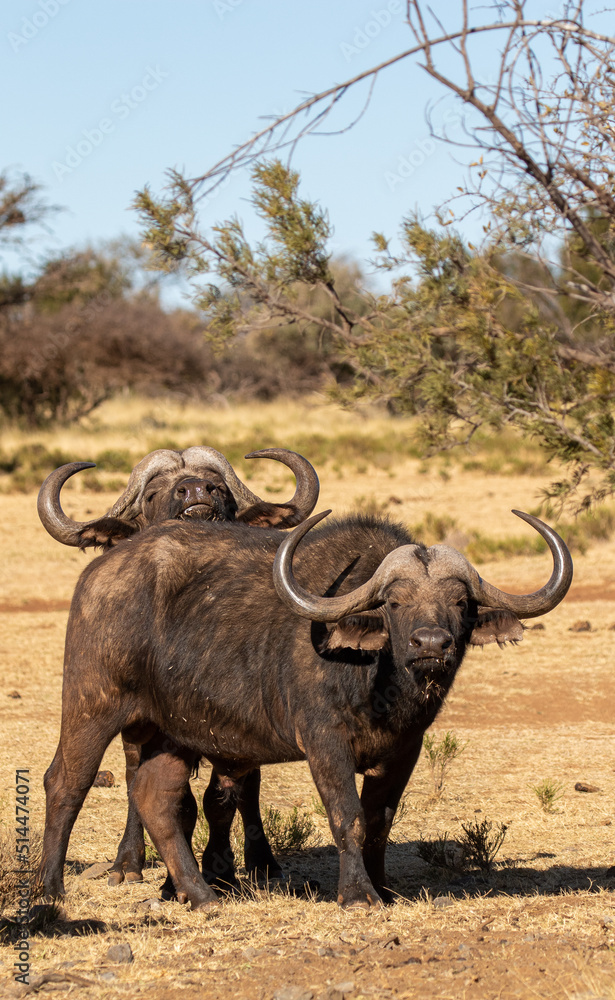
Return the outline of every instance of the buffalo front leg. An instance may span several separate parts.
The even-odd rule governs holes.
[[[365,837],[365,819],[363,809],[356,790],[354,762],[349,758],[346,747],[336,748],[327,743],[324,754],[322,748],[312,755],[306,745],[306,754],[312,775],[326,810],[331,830],[339,853],[340,871],[338,890],[338,904],[344,908],[357,907],[368,908],[381,905],[382,901],[368,875],[363,861],[362,850]]]
[[[145,860],[145,848],[143,827],[136,809],[130,798],[130,790],[138,769],[141,759],[141,746],[130,742],[122,734],[122,738],[126,767],[125,771],[128,797],[128,814],[124,833],[118,849],[115,861],[108,878],[108,884],[113,887],[125,881],[130,882],[142,882],[142,870]]]
[[[178,746],[162,735],[143,748],[143,758],[131,788],[130,796],[148,833],[166,865],[180,902],[190,902],[193,909],[208,908],[217,902],[215,894],[202,877],[182,827],[181,812],[187,784],[195,757],[193,753]]]
[[[417,744],[411,747],[404,760],[396,759],[394,768],[388,769],[384,766],[367,773],[364,778],[361,798],[365,819],[365,838],[363,846],[363,857],[366,870],[372,882],[385,902],[392,902],[394,897],[390,890],[386,887],[385,862],[385,854],[387,842],[399,802],[419,755],[422,744],[422,735]]]
[[[262,878],[270,880],[283,878],[283,872],[272,851],[264,831],[260,809],[260,794],[261,774],[260,769],[254,769],[246,774],[239,782],[238,807],[244,827],[244,861],[247,872],[254,879]]]
[[[56,898],[64,895],[63,869],[71,831],[86,796],[95,778],[105,750],[119,730],[108,719],[106,724],[101,720],[85,720],[74,718],[69,724],[63,723],[59,744],[52,762],[45,775],[44,782],[46,797],[46,817],[42,856],[39,872],[39,878],[46,898]]]

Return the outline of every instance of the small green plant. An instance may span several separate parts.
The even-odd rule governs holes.
[[[263,814],[263,827],[268,840],[274,852],[297,850],[304,848],[315,832],[315,825],[309,813],[305,812],[300,813],[295,806],[287,815],[273,807],[265,807]]]
[[[158,862],[162,860],[157,850],[149,838],[146,833],[145,844],[145,865],[151,867],[155,867]]]
[[[312,809],[313,813],[319,816],[326,818],[326,810],[324,805],[319,797],[312,795]]]
[[[461,844],[467,861],[477,866],[485,873],[490,873],[493,862],[504,840],[507,830],[507,825],[500,823],[495,828],[492,822],[485,818],[481,821],[476,820],[471,823],[461,824],[464,834]]]
[[[548,778],[533,787],[534,791],[544,812],[550,813],[554,812],[555,803],[562,798],[564,788],[563,784]]]
[[[434,792],[434,798],[439,799],[443,791],[446,776],[454,760],[464,751],[468,744],[462,743],[455,735],[448,730],[438,742],[435,735],[425,734],[423,741],[424,753],[432,773]]]

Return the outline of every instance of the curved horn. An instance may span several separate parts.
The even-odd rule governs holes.
[[[292,498],[284,504],[276,504],[275,506],[286,507],[295,506],[296,512],[289,524],[298,524],[305,520],[312,512],[318,500],[320,486],[317,473],[309,461],[296,452],[281,448],[270,448],[252,452],[245,456],[246,459],[259,458],[267,458],[278,461],[286,465],[294,473],[296,480],[296,491]]]
[[[396,578],[413,556],[418,546],[412,544],[401,546],[387,554],[371,579],[344,596],[320,597],[309,592],[298,583],[292,571],[292,558],[299,542],[310,529],[332,511],[328,510],[306,520],[289,534],[278,548],[273,567],[274,584],[279,597],[296,613],[313,621],[330,622],[337,621],[346,615],[366,610],[379,601],[383,590],[390,581]]]
[[[307,520],[288,535],[278,549],[274,563],[274,582],[278,595],[295,613],[315,621],[333,622],[349,614],[366,610],[379,600],[387,584],[408,571],[408,560],[413,558],[417,546],[411,544],[398,547],[386,556],[370,580],[345,596],[324,598],[311,594],[297,582],[292,571],[292,556],[299,542],[310,529],[331,511],[326,511]],[[511,611],[520,618],[529,618],[544,614],[551,610],[564,598],[571,584],[573,568],[570,554],[564,542],[554,530],[534,516],[517,511],[512,511],[537,530],[550,546],[554,564],[552,574],[546,585],[537,592],[527,595],[514,595],[505,593],[481,578],[476,570],[462,554],[445,546],[435,545],[429,551],[446,559],[453,573],[466,581],[475,600],[483,606]]]
[[[89,462],[74,462],[62,466],[55,470],[47,477],[42,485],[38,495],[37,508],[41,522],[51,536],[64,544],[78,546],[80,541],[79,533],[92,522],[78,522],[71,519],[63,512],[60,502],[60,491],[67,480],[77,472],[90,468],[96,468],[95,463]]]
[[[511,611],[520,618],[530,618],[545,614],[559,604],[566,594],[572,581],[573,571],[572,559],[564,541],[552,528],[534,516],[517,510],[511,512],[532,526],[547,542],[553,558],[553,568],[549,581],[538,591],[525,595],[514,595],[503,592],[478,576],[476,590],[473,596],[483,606]]]

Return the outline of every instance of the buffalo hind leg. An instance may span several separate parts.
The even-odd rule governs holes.
[[[226,891],[239,888],[235,870],[234,855],[230,842],[230,830],[237,809],[241,779],[237,781],[229,777],[221,775],[213,768],[203,800],[203,810],[209,829],[209,839],[202,858],[202,874],[207,883]]]
[[[244,861],[248,874],[254,878],[278,879],[283,877],[282,871],[272,852],[264,831],[259,805],[260,785],[260,769],[255,769],[237,779],[222,775],[214,769],[203,800],[203,809],[209,828],[209,840],[202,859],[202,871],[207,882],[225,890],[238,887],[233,852],[230,841],[230,833],[233,820],[238,808],[242,819],[244,830]]]
[[[126,765],[126,781],[128,797],[128,814],[124,833],[118,849],[115,861],[108,878],[108,884],[113,887],[124,882],[139,882],[143,880],[142,871],[145,860],[145,847],[143,827],[135,807],[130,800],[130,789],[136,775],[141,759],[141,745],[129,742],[122,733],[122,739]]]
[[[369,908],[383,904],[367,873],[362,855],[362,849],[365,837],[365,819],[363,809],[356,790],[354,762],[349,758],[347,748],[342,745],[336,747],[328,744],[326,754],[321,750],[313,754],[306,744],[306,754],[312,775],[326,810],[330,826],[339,854],[340,872],[338,888],[338,904],[344,908],[358,907]]]
[[[203,879],[182,826],[181,809],[195,756],[192,752],[178,746],[168,738],[161,734],[155,739],[150,741],[143,749],[142,761],[132,785],[130,795],[151,838],[166,865],[180,902],[190,902],[193,909],[209,908],[218,901],[216,895]]]
[[[188,845],[192,853],[192,839],[198,816],[198,808],[196,800],[188,783],[185,788],[183,798],[181,803],[179,816],[181,827]],[[161,895],[164,900],[173,900],[178,898],[174,883],[171,875],[167,872],[167,876],[161,888]]]
[[[364,778],[361,798],[365,819],[365,838],[362,852],[366,870],[371,881],[384,901],[388,903],[393,901],[394,895],[386,886],[385,863],[385,850],[397,807],[419,755],[422,744],[422,735],[417,745],[411,748],[404,759],[397,759],[393,769],[389,772],[384,769],[374,776],[368,772]]]
[[[249,876],[255,880],[259,879],[274,880],[283,878],[283,872],[272,851],[264,831],[259,803],[260,795],[261,774],[260,769],[254,769],[246,774],[239,782],[238,808],[241,815],[244,828],[244,863]]]
[[[69,726],[63,724],[55,756],[45,775],[44,784],[46,795],[46,817],[42,856],[39,872],[39,877],[45,898],[57,898],[64,895],[63,870],[71,831],[87,794],[94,781],[105,751],[118,730],[111,719],[106,726],[101,720],[82,719]]]

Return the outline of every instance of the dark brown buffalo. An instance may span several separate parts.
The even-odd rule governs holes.
[[[209,907],[217,897],[201,876],[184,833],[179,812],[186,781],[197,758],[208,758],[218,773],[236,781],[260,765],[306,759],[327,812],[340,859],[339,903],[371,907],[387,895],[384,861],[386,843],[398,802],[420,753],[424,731],[433,722],[469,645],[521,640],[521,618],[542,615],[563,600],[572,579],[572,563],[566,546],[555,532],[532,515],[520,514],[548,543],[555,563],[549,582],[534,595],[508,595],[482,579],[463,555],[448,546],[414,544],[404,528],[376,518],[352,517],[323,526],[307,537],[292,560],[298,543],[322,515],[307,521],[288,536],[277,530],[258,532],[226,524],[167,524],[149,529],[127,546],[118,546],[88,566],[78,582],[68,623],[64,677],[62,726],[58,749],[45,778],[47,810],[41,874],[48,897],[63,894],[63,866],[71,829],[109,742],[120,730],[148,746],[130,794],[181,896],[197,907]],[[356,772],[365,775],[360,799],[354,786]]]
[[[76,522],[65,515],[60,504],[60,491],[65,482],[77,472],[96,466],[89,462],[70,463],[57,469],[47,477],[39,493],[38,512],[44,527],[55,539],[65,544],[85,548],[90,546],[109,547],[150,525],[167,519],[240,521],[254,526],[287,528],[298,524],[310,514],[317,502],[319,490],[318,477],[309,462],[297,453],[279,448],[271,448],[250,453],[246,458],[267,458],[279,461],[288,466],[298,479],[295,494],[289,501],[279,504],[264,501],[250,491],[239,479],[227,459],[212,447],[196,446],[180,452],[162,448],[150,453],[133,469],[126,489],[105,515],[87,522]]]
[[[64,514],[60,501],[60,491],[65,482],[78,471],[94,467],[93,463],[70,463],[54,471],[45,481],[39,493],[38,510],[43,524],[55,539],[69,545],[110,547],[142,530],[165,520],[219,520],[239,522],[259,527],[270,526],[290,527],[304,520],[313,510],[319,494],[318,476],[310,463],[300,455],[286,449],[274,448],[253,452],[247,458],[268,458],[282,462],[292,470],[297,480],[295,495],[287,502],[276,504],[261,500],[241,482],[225,456],[211,447],[195,446],[181,452],[163,449],[150,453],[133,469],[126,489],[105,516],[83,523],[75,522]],[[279,878],[282,872],[270,849],[262,827],[259,804],[260,772],[256,771],[237,782],[230,782],[214,773],[204,799],[204,811],[210,827],[210,839],[202,864],[211,882],[226,884],[234,882],[232,859],[223,857],[217,849],[217,826],[232,821],[236,808],[240,809],[246,833],[245,861],[248,872],[258,877]],[[143,827],[133,806],[129,806],[127,822],[108,884],[116,885],[124,881],[141,881],[145,854]],[[124,739],[127,788],[131,785],[141,758],[141,748]],[[197,813],[196,803],[188,784],[181,814],[187,827],[194,827]],[[167,880],[163,888],[163,895],[173,895],[173,885]]]

